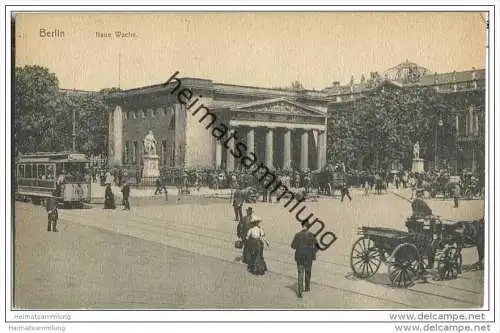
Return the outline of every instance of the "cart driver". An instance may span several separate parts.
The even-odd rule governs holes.
[[[426,219],[432,216],[433,214],[432,210],[431,209],[423,199],[424,194],[424,190],[419,188],[416,192],[416,199],[413,200],[411,206],[412,204],[412,217],[415,219]]]
[[[426,221],[433,221],[433,213],[431,209],[423,199],[424,189],[417,189],[416,194],[416,198],[411,202],[412,210],[412,215],[408,218],[406,222],[406,226],[410,232],[419,232],[423,231],[424,223]]]

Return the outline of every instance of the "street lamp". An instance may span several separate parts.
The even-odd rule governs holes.
[[[442,127],[443,126],[443,122],[441,118],[440,118],[438,122],[436,123],[435,132],[435,152],[434,165],[434,169],[437,170],[438,168],[438,127]]]

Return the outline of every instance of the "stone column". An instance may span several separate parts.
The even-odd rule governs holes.
[[[219,169],[222,163],[222,143],[218,140],[214,138],[215,144],[215,168],[218,169]]]
[[[474,107],[472,106],[470,106],[469,111],[469,122],[468,135],[472,136],[473,134],[474,136]]]
[[[300,167],[303,171],[307,169],[308,167],[308,140],[309,132],[306,130],[302,133],[301,138],[301,152]]]
[[[283,147],[283,169],[291,169],[291,130],[287,128],[285,134],[284,132]]]
[[[317,159],[317,167],[318,169],[322,169],[324,165],[324,149],[325,133],[323,132],[318,132],[318,140]]]
[[[247,132],[246,142],[247,150],[248,153],[252,152],[255,153],[255,129],[252,127],[250,127]]]
[[[123,146],[122,137],[123,131],[122,127],[123,117],[122,110],[121,106],[117,105],[113,113],[113,148],[114,152],[113,163],[116,166],[122,166],[122,156]]]
[[[226,167],[227,171],[233,171],[234,169],[234,157],[231,153],[231,151],[234,151],[235,147],[235,139],[231,139],[227,144],[228,148],[226,151]],[[228,132],[228,136],[230,136],[232,132],[236,131],[234,130],[236,129],[232,129]]]
[[[267,167],[271,169],[274,165],[273,160],[274,156],[273,155],[273,142],[274,144],[273,135],[273,128],[268,128],[266,135],[266,152],[265,163]]]

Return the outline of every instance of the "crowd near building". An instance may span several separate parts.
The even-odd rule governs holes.
[[[327,145],[328,132],[336,130],[331,120],[343,112],[352,112],[352,105],[375,91],[387,89],[411,89],[424,86],[434,89],[446,99],[456,115],[456,153],[429,159],[434,163],[445,158],[454,172],[484,170],[485,144],[485,69],[476,69],[447,73],[434,73],[413,63],[406,61],[382,73],[370,73],[369,77],[353,78],[346,86],[336,82],[322,90],[306,90],[301,87],[289,88],[266,88],[218,83],[211,80],[178,76],[183,86],[193,92],[193,98],[216,115],[219,120],[238,133],[239,141],[245,143],[249,151],[254,152],[260,161],[271,169],[290,170],[314,170],[321,169],[334,160],[335,156],[329,156]],[[109,135],[108,160],[110,167],[132,170],[140,170],[143,159],[143,138],[151,130],[156,138],[160,168],[203,168],[222,169],[230,172],[240,167],[235,159],[211,134],[199,120],[187,112],[186,105],[179,102],[176,94],[170,94],[176,83],[166,84],[162,82],[155,85],[126,90],[112,94],[107,102],[112,106],[109,115]],[[363,161],[358,161],[359,167],[363,168]],[[176,71],[171,70],[165,80]]]

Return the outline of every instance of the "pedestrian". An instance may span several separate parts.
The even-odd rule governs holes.
[[[57,201],[56,192],[55,190],[52,192],[53,196],[48,198],[46,201],[46,210],[48,214],[48,222],[47,231],[50,232],[58,232],[57,227],[58,216]]]
[[[104,209],[114,209],[116,208],[114,196],[113,191],[112,193],[111,183],[107,183],[106,185],[105,194]]]
[[[123,202],[124,207],[123,210],[130,210],[130,205],[129,201],[130,189],[128,182],[125,180],[122,188]]]
[[[265,238],[265,233],[260,224],[263,220],[254,214],[251,223],[251,227],[248,231],[246,236],[246,240],[248,245],[249,256],[249,260],[247,268],[252,274],[259,275],[263,275],[267,270],[267,265],[263,256],[263,252],[264,244],[269,246],[269,242]]]
[[[342,183],[341,190],[341,202],[343,202],[345,196],[347,196],[351,202],[352,200],[352,199],[350,195],[348,186],[346,182],[345,181]]]
[[[460,187],[461,186],[457,183],[455,183],[453,189],[454,209],[459,207],[459,202],[458,202],[461,190]]]
[[[156,188],[154,194],[155,195],[160,195],[162,191],[162,182],[160,177],[158,177],[155,182],[155,186]]]
[[[291,244],[291,248],[295,250],[295,260],[297,265],[298,277],[298,282],[297,297],[302,298],[303,291],[308,292],[310,291],[310,286],[312,266],[313,261],[316,260],[316,254],[319,248],[319,245],[314,234],[307,229],[307,224],[302,224],[302,229],[300,232],[296,233]]]
[[[246,236],[251,226],[251,224],[253,217],[253,208],[249,206],[246,210],[247,215],[243,217],[242,221],[238,224],[237,230],[237,234],[238,238],[240,238],[243,244],[242,257],[242,262],[248,264],[250,255],[248,246],[247,245]]]
[[[235,217],[234,221],[241,221],[243,217],[242,210],[243,205],[244,201],[245,200],[243,191],[240,189],[236,189],[233,195],[233,199],[232,203],[234,211]]]

